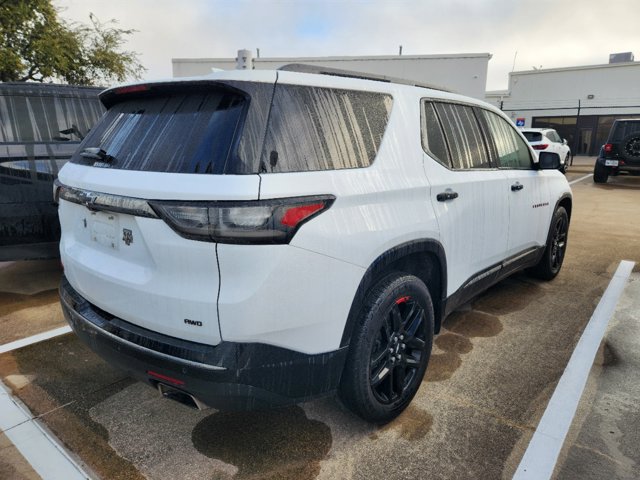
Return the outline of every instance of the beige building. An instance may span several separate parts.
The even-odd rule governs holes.
[[[173,77],[183,77],[208,74],[214,68],[226,70],[237,68],[276,69],[289,63],[301,63],[339,69],[397,77],[422,83],[437,85],[449,90],[479,99],[484,99],[486,87],[488,64],[491,55],[487,53],[457,54],[449,55],[411,55],[352,57],[345,56],[335,57],[300,57],[254,58],[251,51],[241,50],[238,58],[172,59]]]

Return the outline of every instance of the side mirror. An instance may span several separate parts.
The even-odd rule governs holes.
[[[539,152],[539,170],[550,170],[559,169],[561,164],[559,154],[550,152]]]
[[[562,141],[563,144],[566,145],[568,144],[567,140],[563,138]]]

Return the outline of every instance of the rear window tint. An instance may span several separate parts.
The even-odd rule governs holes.
[[[490,164],[488,154],[480,128],[472,108],[464,105],[435,102],[435,108],[446,137],[451,156],[452,165],[454,169],[489,168]]]
[[[223,173],[226,165],[235,150],[234,140],[246,103],[245,98],[238,93],[227,91],[221,88],[213,89],[203,90],[186,90],[168,95],[132,99],[113,105],[83,143],[80,150],[73,157],[72,162],[93,165],[93,160],[84,158],[80,154],[84,148],[99,147],[113,158],[108,166],[119,169],[180,173]]]
[[[523,132],[524,135],[529,142],[535,142],[542,141],[542,133],[536,132]]]
[[[79,142],[88,132],[105,110],[98,99],[96,90],[95,98],[75,98],[71,96],[56,96],[0,95],[0,143],[18,143]]]
[[[373,163],[381,143],[391,110],[392,97],[386,94],[305,86],[277,85],[275,92],[264,147],[259,168],[260,173],[269,173],[327,170],[366,167]]]
[[[626,122],[622,121],[623,122],[616,122],[612,136],[609,142],[620,142],[629,135],[640,132],[640,121],[635,121],[631,122],[627,121]]]

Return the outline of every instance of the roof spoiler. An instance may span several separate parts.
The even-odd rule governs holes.
[[[277,70],[303,73],[307,73],[352,78],[398,84],[406,85],[453,93],[452,91],[439,86],[384,75],[372,74],[363,72],[351,71],[315,65],[296,63],[284,65]]]

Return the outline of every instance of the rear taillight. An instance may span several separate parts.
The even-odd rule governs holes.
[[[155,211],[172,229],[185,238],[202,241],[238,244],[279,244],[288,243],[303,224],[329,208],[335,199],[334,196],[321,196],[253,201],[186,202],[170,201],[150,201],[149,203]]]
[[[532,149],[537,150],[545,150],[548,146],[548,144],[536,144],[531,146],[534,148]]]
[[[610,143],[608,143],[604,145],[604,152],[607,153],[611,153],[613,149],[613,145]]]

